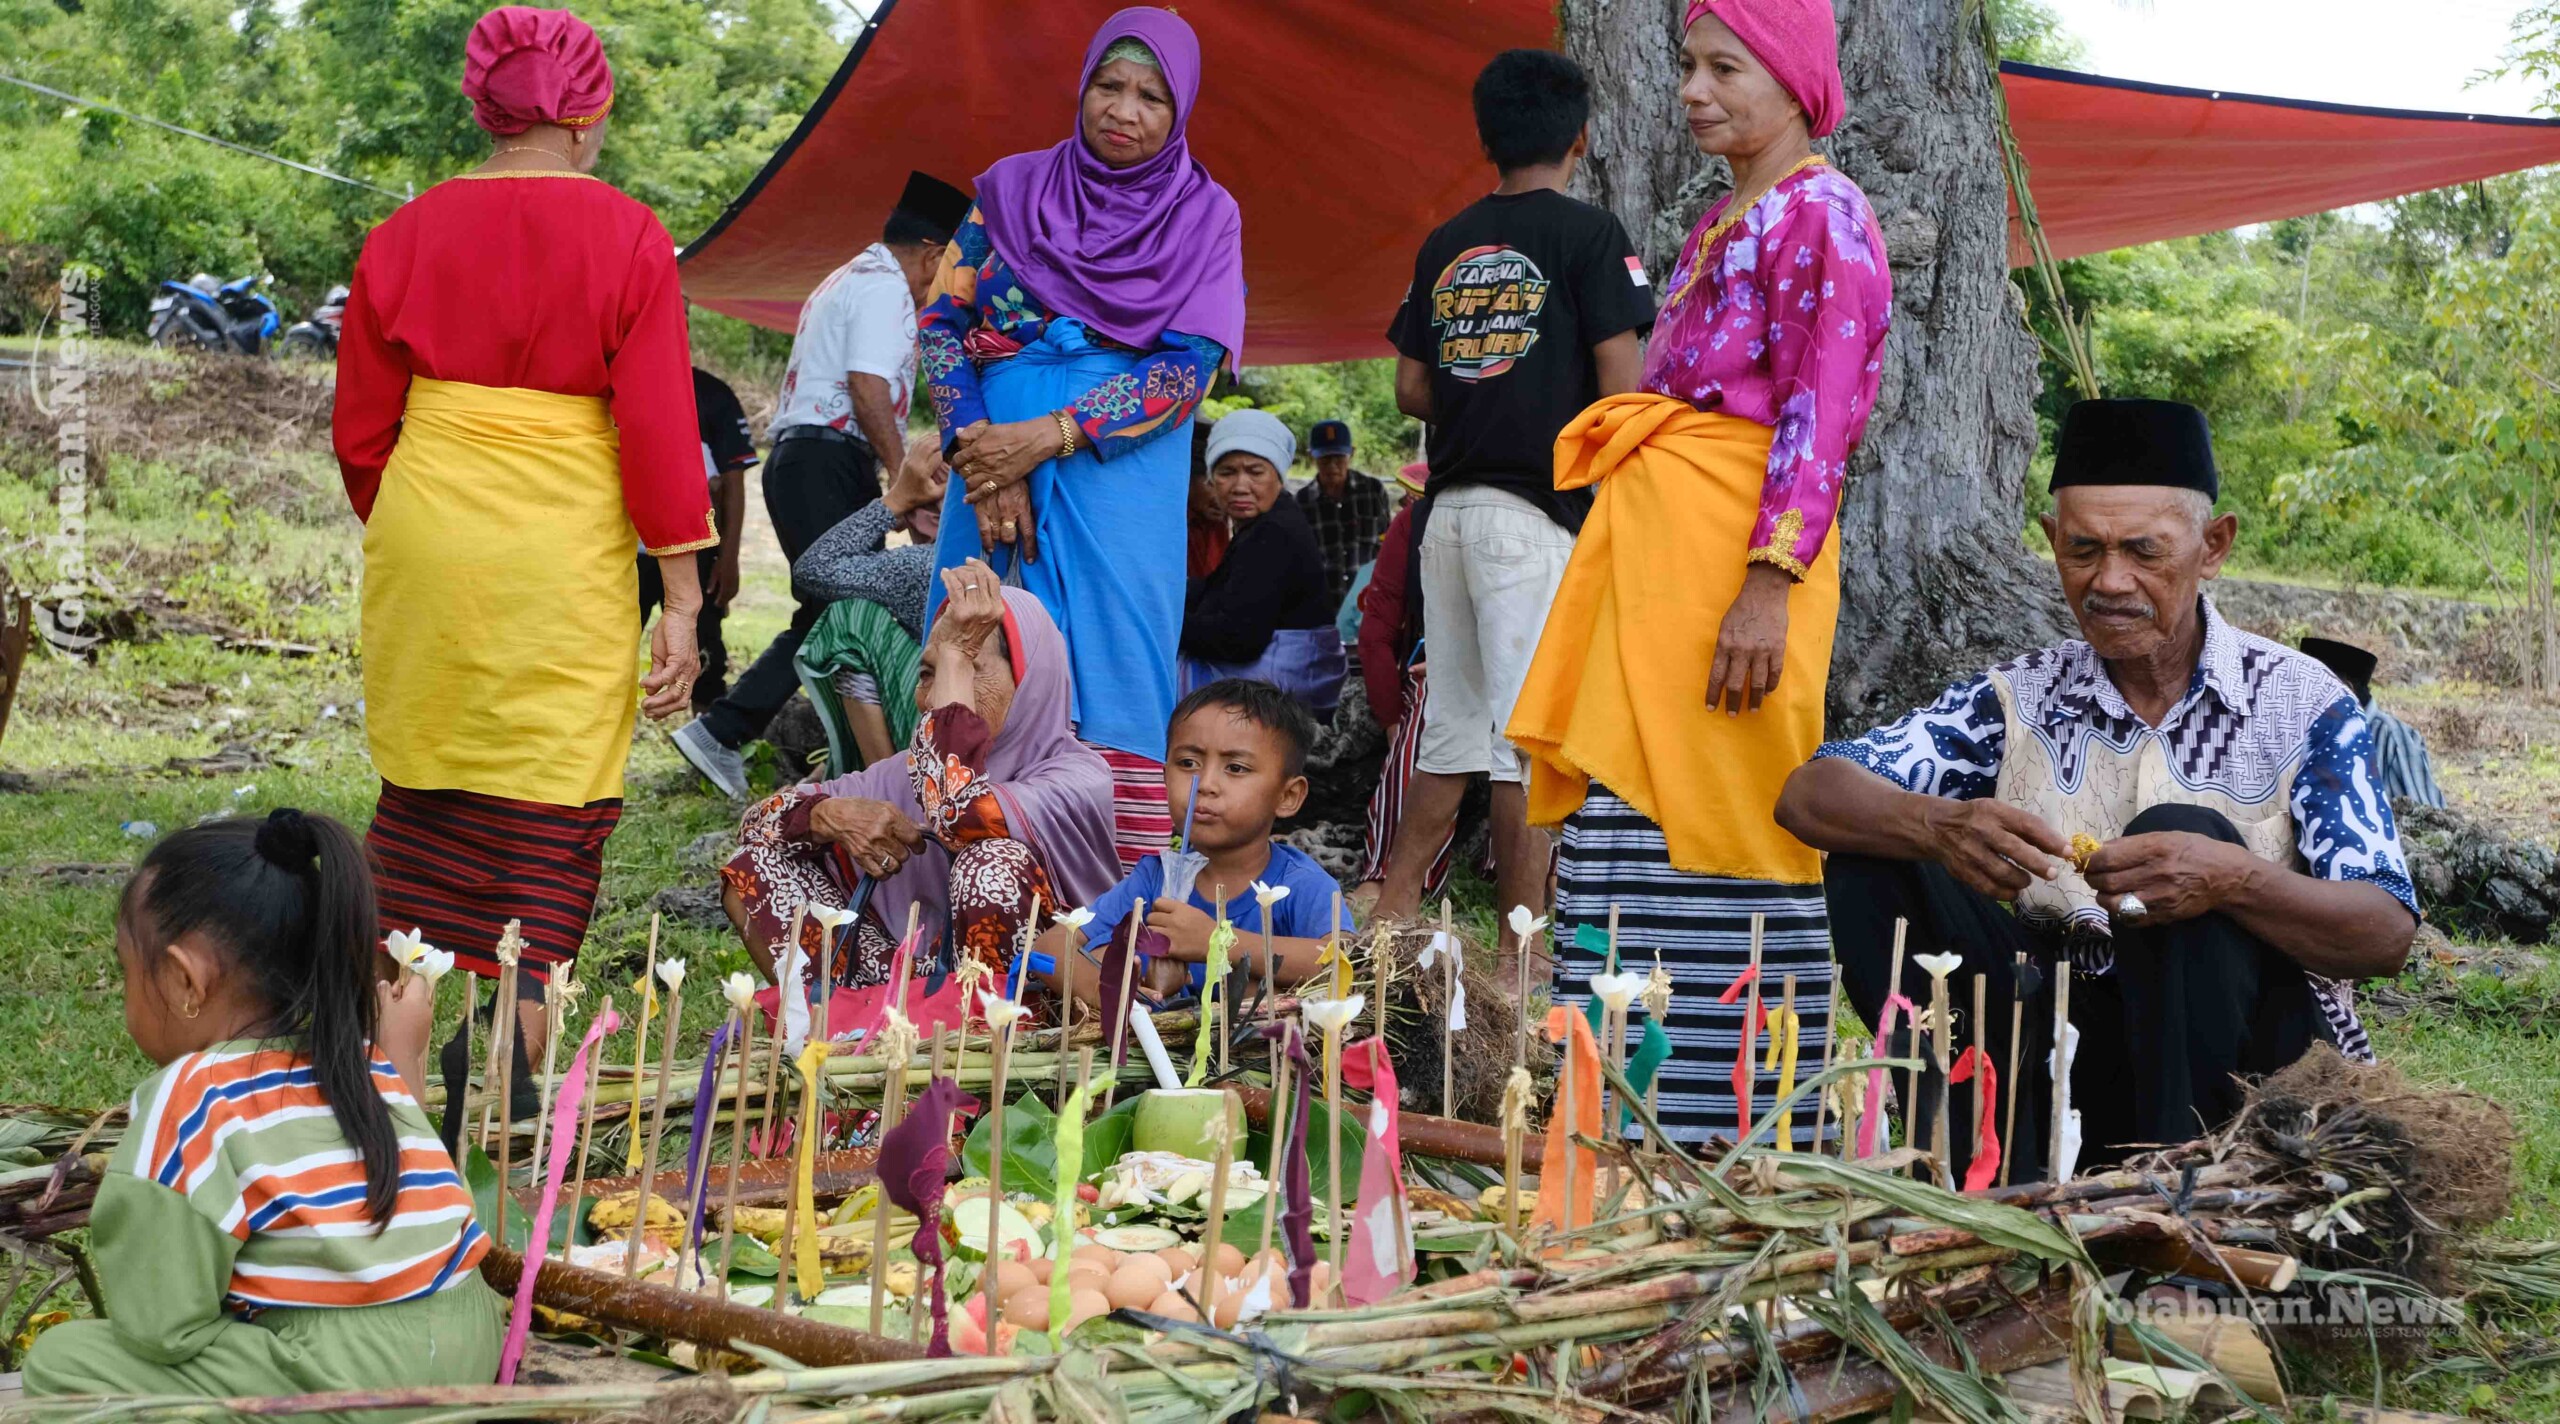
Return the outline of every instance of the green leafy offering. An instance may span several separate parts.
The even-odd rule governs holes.
[[[1330,1184],[1330,1152],[1339,1152],[1343,1165],[1342,1192],[1346,1215],[1357,1200],[1366,1145],[1365,1106],[1346,1105],[1339,1121],[1328,1133],[1329,1111],[1321,1097],[1311,1098],[1306,1147],[1319,1221]],[[1283,1210],[1286,1206],[1276,1188],[1248,1208],[1228,1210],[1220,1239],[1249,1252],[1260,1247],[1264,1210]],[[1248,1141],[1251,1162],[1266,1166],[1271,1158],[1268,1127],[1255,1129]]]
[[[1006,1107],[1003,1187],[1008,1194],[1021,1193],[1044,1199],[1056,1194],[1055,1114],[1033,1094],[1028,1092]],[[1134,1097],[1087,1121],[1078,1182],[1089,1178],[1113,1164],[1128,1150],[1137,1101]],[[986,1177],[992,1160],[990,1117],[983,1114],[963,1144],[963,1161],[969,1175]]]
[[[502,1194],[495,1166],[476,1143],[466,1146],[464,1176],[473,1198],[475,1215],[490,1236],[512,1250],[522,1252],[530,1240],[532,1225],[529,1216],[510,1194]],[[504,1229],[493,1228],[492,1223],[498,1222],[502,1196],[505,1214]],[[561,1223],[555,1218],[552,1234],[555,1246],[561,1234]]]

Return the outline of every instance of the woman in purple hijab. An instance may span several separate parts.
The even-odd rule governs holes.
[[[1062,634],[1036,598],[1019,589],[1002,589],[986,564],[974,562],[941,575],[948,602],[927,643],[915,697],[922,719],[910,750],[840,779],[786,789],[750,810],[741,825],[740,848],[723,870],[727,911],[770,976],[780,942],[803,906],[846,908],[866,880],[874,886],[851,935],[838,938],[830,983],[860,989],[886,980],[910,907],[926,933],[919,969],[938,963],[940,944],[1002,970],[1035,903],[1044,917],[1099,896],[1120,877],[1111,847],[1112,789],[1109,768],[1071,729],[1072,678]],[[801,930],[812,964],[827,935],[813,918]]]
[[[1109,763],[1119,796],[1113,839],[1124,869],[1164,846],[1169,830],[1161,768],[1184,608],[1186,516],[1193,411],[1223,365],[1238,359],[1244,316],[1240,213],[1234,200],[1190,155],[1185,137],[1201,78],[1198,41],[1187,24],[1163,8],[1122,9],[1093,35],[1078,75],[1078,128],[1055,146],[1002,159],[977,179],[978,205],[960,230],[919,330],[923,370],[953,471],[937,548],[938,568],[980,558],[1057,614],[1078,687],[1100,694],[1070,709],[1079,736]]]

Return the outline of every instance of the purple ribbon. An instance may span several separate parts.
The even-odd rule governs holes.
[[[720,1026],[710,1044],[702,1070],[693,1107],[685,1183],[692,1213],[689,1243],[697,1255],[705,1232],[708,1194],[700,1189],[701,1178],[708,1171],[712,1119],[715,1107],[716,1087],[724,1053],[739,1019],[734,1014]]]

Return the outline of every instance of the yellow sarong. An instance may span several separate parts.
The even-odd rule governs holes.
[[[619,796],[638,705],[638,539],[624,507],[616,429],[603,399],[418,378],[411,383],[400,435],[365,532],[361,631],[368,735],[376,770],[386,781],[411,790],[455,790],[572,807]]]
[[[1703,412],[1676,398],[1642,393],[1607,397],[1568,422],[1555,447],[1558,489],[1598,486],[1507,730],[1529,762],[1528,815],[1538,825],[1557,825],[1581,805],[1591,782],[1601,783],[1663,829],[1673,867],[1690,873],[1797,884],[1820,882],[1819,855],[1774,824],[1773,809],[1785,778],[1819,746],[1839,596],[1836,539],[1826,545],[1789,598],[1788,641],[1779,686],[1758,710],[1735,717],[1709,708],[1705,691],[1720,625],[1742,584],[1749,533],[1757,518],[1773,431],[1739,417]]]

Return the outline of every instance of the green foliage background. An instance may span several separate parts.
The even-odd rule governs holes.
[[[0,0],[0,67],[23,78],[408,193],[476,164],[488,147],[459,91],[462,44],[483,0],[309,0],[291,9],[263,0],[235,9],[225,0]],[[0,254],[13,268],[85,260],[106,274],[100,301],[108,333],[134,331],[157,281],[194,272],[272,272],[288,313],[306,308],[350,270],[363,233],[397,201],[9,86],[0,85]],[[825,0],[583,0],[572,7],[601,31],[617,76],[617,102],[599,174],[651,205],[679,241],[701,232],[789,133],[844,55],[849,35]]]

